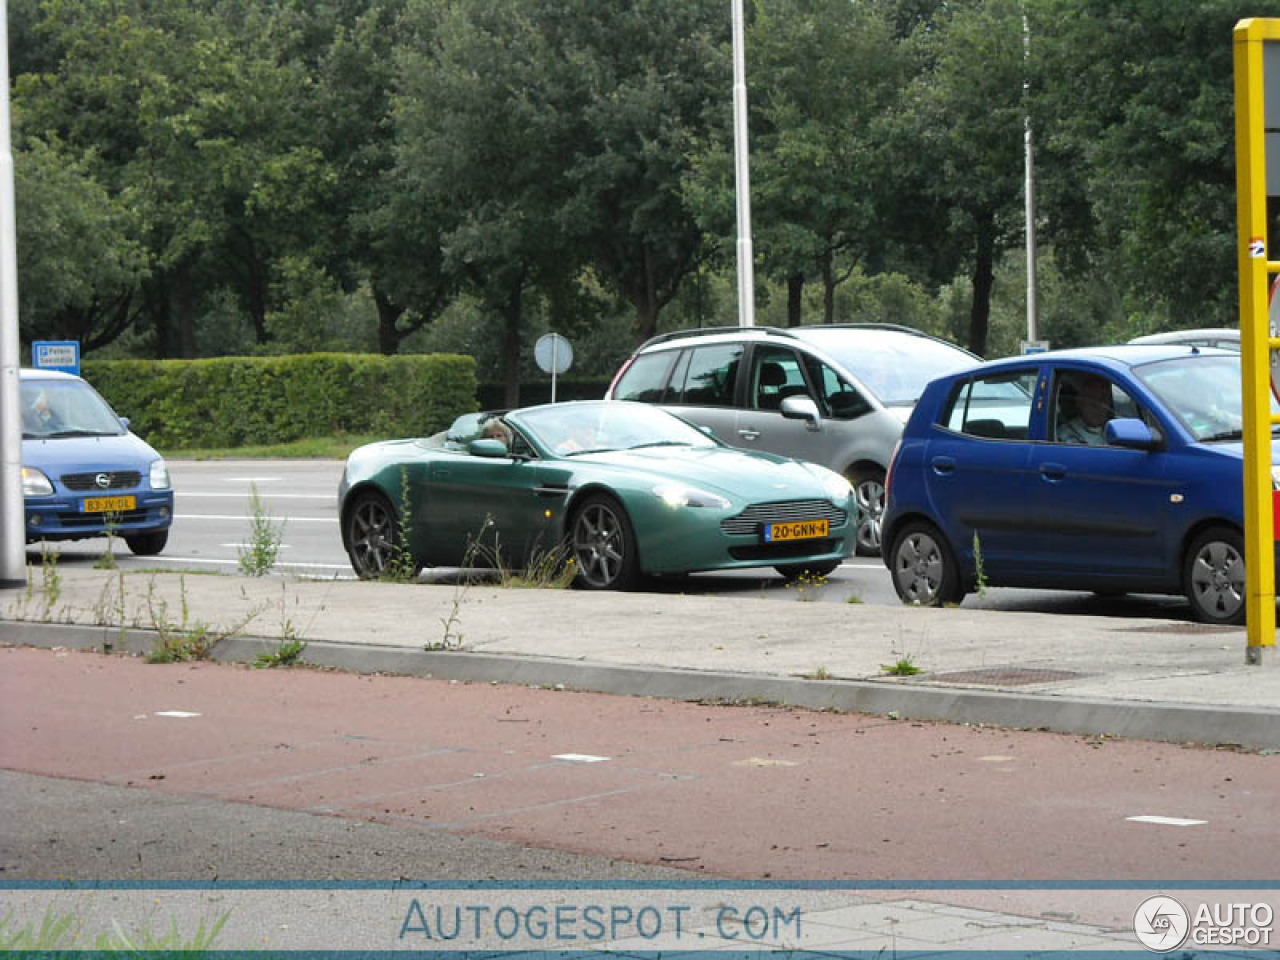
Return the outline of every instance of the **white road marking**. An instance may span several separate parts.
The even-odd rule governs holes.
[[[219,545],[224,548],[237,550],[252,549],[254,545],[250,543],[245,543],[223,543]],[[280,543],[277,547],[278,550],[292,549],[292,544]]]
[[[191,718],[200,717],[201,713],[193,712],[173,710],[169,711],[164,711],[156,712],[155,716],[159,717],[180,718]]]
[[[195,520],[243,521],[252,519],[244,515],[177,514],[176,514],[174,519]],[[287,516],[283,517],[272,517],[273,520],[283,520],[292,523],[330,523],[337,524],[340,520],[336,517],[300,517]]]
[[[580,763],[592,763],[608,761],[609,757],[569,753],[567,754],[553,755],[552,759],[564,760],[564,761]]]
[[[308,494],[260,492],[259,496],[264,499],[293,499],[316,500],[328,500],[336,505],[337,499],[336,494]],[[232,493],[224,492],[191,491],[184,489],[180,489],[176,492],[182,497],[199,498],[226,498],[249,499],[251,495],[247,492]]]
[[[178,564],[207,565],[238,567],[240,561],[233,559],[199,558],[195,557],[177,557],[167,554],[163,556],[142,558],[147,562],[151,563],[160,560]],[[299,568],[332,571],[347,571],[350,579],[354,579],[354,575],[350,573],[348,564],[336,561],[331,563],[285,562],[276,563],[277,567]]]
[[[1207,824],[1208,821],[1202,820],[1178,818],[1150,815],[1127,817],[1126,820],[1133,822],[1161,825],[1178,826],[1191,826]]]

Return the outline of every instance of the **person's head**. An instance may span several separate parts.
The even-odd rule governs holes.
[[[1101,377],[1090,375],[1080,377],[1077,381],[1077,393],[1076,402],[1080,417],[1089,427],[1100,428],[1113,417],[1112,390],[1110,382]]]
[[[501,441],[509,448],[511,444],[512,436],[510,428],[495,417],[486,421],[482,428],[481,435],[484,438],[497,439]]]

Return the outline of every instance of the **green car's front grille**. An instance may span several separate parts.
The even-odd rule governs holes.
[[[827,500],[815,499],[752,504],[739,514],[721,521],[720,526],[726,535],[759,535],[765,524],[771,523],[828,520],[832,527],[842,526],[847,520],[847,512]]]

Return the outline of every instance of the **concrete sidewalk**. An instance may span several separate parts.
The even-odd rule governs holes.
[[[1280,666],[1272,648],[1265,651],[1263,666],[1245,666],[1245,630],[1177,622],[955,609],[920,609],[743,596],[730,598],[657,593],[605,594],[576,591],[506,589],[490,584],[394,584],[65,569],[52,582],[37,568],[28,590],[0,590],[0,632],[3,642],[148,654],[162,637],[221,636],[211,654],[216,660],[251,661],[292,635],[308,641],[303,660],[321,666],[462,680],[520,683],[679,699],[753,701],[1075,733],[1280,749]],[[896,677],[885,670],[905,660],[923,672]]]

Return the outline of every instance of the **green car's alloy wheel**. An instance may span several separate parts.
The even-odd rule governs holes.
[[[142,534],[130,535],[124,537],[126,543],[133,554],[140,556],[153,556],[162,552],[166,545],[169,533],[167,529],[160,531]]]
[[[1184,563],[1184,587],[1196,620],[1216,624],[1244,624],[1246,617],[1246,582],[1243,537],[1239,532],[1227,527],[1212,527],[1198,536],[1187,551]]]
[[[391,505],[380,493],[365,493],[360,495],[347,516],[347,535],[348,553],[354,570],[361,579],[376,579],[385,571],[394,556],[397,533],[396,515]]]
[[[958,566],[939,531],[932,524],[919,521],[908,524],[896,537],[891,551],[893,585],[900,598],[907,604],[933,606],[961,602],[964,595]]]
[[[611,497],[593,494],[575,512],[571,526],[570,543],[571,556],[578,569],[576,585],[590,589],[626,589],[635,584],[638,573],[638,563],[635,539],[627,515],[619,503]]]

